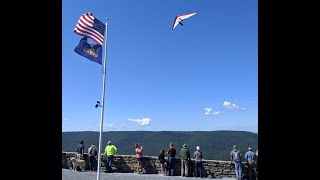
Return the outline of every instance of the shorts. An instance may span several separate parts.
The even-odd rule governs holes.
[[[143,161],[143,157],[141,158],[137,158],[137,161],[142,162]]]
[[[164,163],[160,163],[161,168],[166,168]]]

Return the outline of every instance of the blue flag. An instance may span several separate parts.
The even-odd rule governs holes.
[[[100,64],[101,66],[102,64],[102,46],[98,44],[92,45],[88,43],[87,42],[87,37],[83,37],[85,38],[82,38],[77,46],[74,50],[77,53],[82,56],[87,58],[88,59],[92,61]]]

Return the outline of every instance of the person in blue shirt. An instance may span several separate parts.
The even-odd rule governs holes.
[[[249,147],[247,152],[245,154],[245,158],[247,162],[249,175],[249,180],[253,180],[252,176],[253,174],[253,170],[255,173],[255,178],[256,176],[256,168],[255,170],[256,155],[253,151],[252,153],[252,149],[253,148]]]

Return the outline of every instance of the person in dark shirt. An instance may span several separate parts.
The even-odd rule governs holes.
[[[195,153],[194,151],[195,167],[194,165],[195,169],[195,176],[196,178],[200,177],[203,178],[202,169],[203,168],[202,163],[203,156],[199,146],[197,146],[196,149]]]
[[[96,172],[97,168],[96,155],[97,157],[96,152],[97,154],[97,149],[94,143],[91,143],[91,145],[88,150],[89,163],[90,171],[92,171]]]
[[[167,152],[168,160],[167,176],[173,176],[174,168],[174,164],[175,160],[176,150],[173,146],[173,143],[170,143],[170,146]]]
[[[83,139],[80,143],[80,144],[77,145],[76,152],[77,154],[76,159],[79,160],[83,159],[84,151],[84,147],[83,142],[84,144]]]
[[[255,166],[256,162],[256,154],[253,152],[251,147],[248,147],[248,151],[245,153],[245,157],[244,155],[246,162],[247,160],[248,172],[249,176],[249,180],[253,180],[253,174],[254,172],[256,178],[256,170]]]
[[[158,155],[158,159],[160,162],[161,170],[160,175],[164,176],[165,174],[165,161],[166,163],[164,151],[162,148],[160,151],[159,157]]]

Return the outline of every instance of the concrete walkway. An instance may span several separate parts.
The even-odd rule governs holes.
[[[175,179],[182,180],[197,180],[202,179],[200,178],[190,177],[170,176],[161,176],[157,174],[146,174],[126,173],[107,173],[101,172],[100,175],[100,180],[171,180]],[[85,172],[77,171],[73,171],[69,169],[62,169],[62,180],[97,180],[97,172],[83,171]],[[235,180],[235,178],[221,178],[223,179],[218,179],[221,180]],[[211,179],[209,178],[203,178],[204,179]]]

